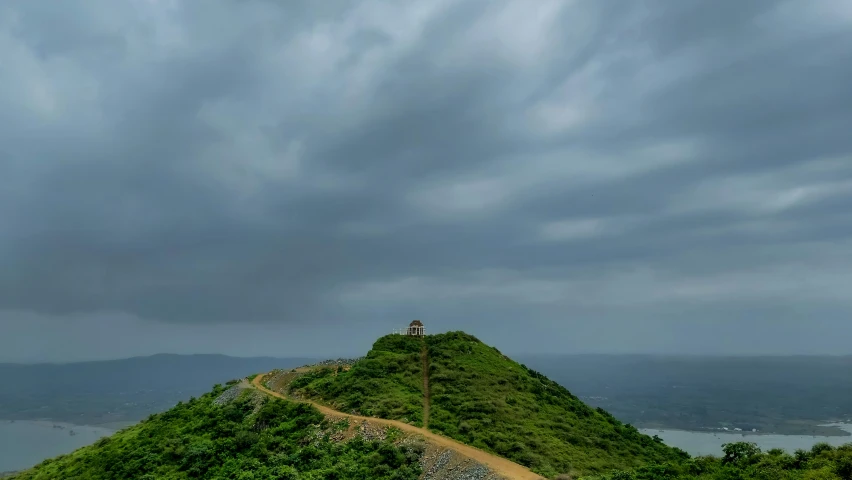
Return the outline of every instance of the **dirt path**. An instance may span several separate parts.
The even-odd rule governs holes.
[[[418,427],[413,426],[399,421],[347,414],[316,403],[311,401],[302,401],[312,405],[324,414],[339,417],[344,417],[357,421],[366,421],[372,423],[396,428],[411,433],[420,435],[437,445],[453,450],[486,466],[496,473],[509,479],[526,480],[543,480],[543,478],[526,468],[509,460],[500,457]],[[262,374],[254,378],[252,382],[253,386],[269,395],[291,401],[296,401],[280,393],[269,390],[262,383],[262,379],[266,376]]]
[[[430,410],[430,400],[429,377],[429,372],[428,349],[424,340],[421,353],[423,376],[424,403],[423,408],[423,428],[428,429]]]

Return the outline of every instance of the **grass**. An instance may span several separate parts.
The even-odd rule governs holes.
[[[350,413],[401,420],[422,427],[423,415],[423,401],[422,364],[420,360],[422,341],[412,337],[393,335],[379,339],[365,358],[356,363],[347,372],[335,366],[320,368],[293,381],[290,385],[291,390],[311,398],[323,400],[330,403],[338,410]]]

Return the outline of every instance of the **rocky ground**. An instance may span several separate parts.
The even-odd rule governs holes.
[[[423,472],[420,480],[498,480],[503,478],[493,473],[489,468],[466,457],[459,455],[455,451],[429,445],[421,456],[421,465]]]
[[[266,398],[266,396],[251,387],[251,384],[245,379],[232,386],[215,399],[213,401],[214,405],[224,405],[238,398],[244,391],[249,390],[255,407],[255,412],[262,405]]]
[[[289,394],[287,387],[288,387],[290,383],[300,375],[299,371],[295,370],[278,370],[271,372],[263,379],[263,384],[272,391],[285,394]],[[301,400],[301,398],[294,397],[295,400]],[[308,367],[303,367],[297,370],[304,369]]]
[[[334,441],[346,441],[357,436],[367,441],[383,441],[390,437],[399,446],[406,446],[419,455],[423,473],[420,480],[499,480],[503,478],[495,474],[487,467],[459,454],[453,450],[428,444],[421,436],[404,434],[398,430],[381,425],[375,425],[366,420],[352,426],[346,418],[329,418],[331,426],[322,431],[316,431],[317,438],[327,435]]]
[[[364,357],[358,357],[360,358],[348,359],[341,358],[335,359],[325,360],[312,365],[306,365],[302,368],[318,367],[327,366],[350,366],[359,361]]]
[[[213,401],[214,405],[220,406],[229,403],[239,397],[240,393],[246,388],[238,384],[229,388]]]

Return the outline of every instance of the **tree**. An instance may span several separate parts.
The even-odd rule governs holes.
[[[734,463],[738,463],[752,459],[761,453],[761,451],[754,442],[735,442],[733,443],[727,443],[722,446],[724,454],[723,463],[727,464]]]
[[[846,454],[838,457],[835,463],[835,473],[843,480],[852,480],[852,451]]]

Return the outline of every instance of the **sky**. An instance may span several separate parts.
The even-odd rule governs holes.
[[[725,1],[520,0],[325,1],[32,0],[0,3],[0,362],[101,360],[163,352],[290,356],[345,356],[364,353],[376,338],[419,318],[430,333],[461,329],[509,353],[851,354],[852,344],[852,4],[843,0]]]

